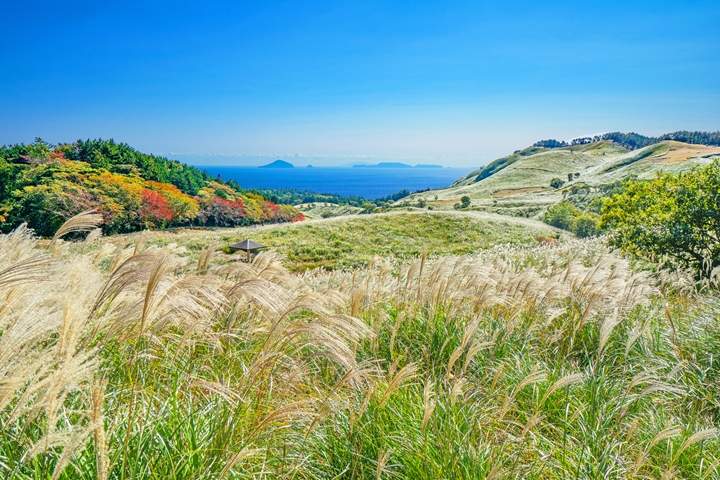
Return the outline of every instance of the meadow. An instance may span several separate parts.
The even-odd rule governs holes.
[[[426,250],[430,256],[440,256],[468,254],[501,243],[524,245],[535,244],[538,237],[553,237],[569,234],[537,221],[505,217],[477,212],[431,212],[418,210],[413,212],[395,212],[384,214],[347,216],[309,222],[234,229],[195,230],[184,229],[173,232],[154,232],[148,236],[142,233],[110,238],[117,248],[123,248],[141,239],[155,246],[174,245],[185,250],[182,254],[195,260],[199,254],[214,244],[225,253],[232,253],[227,247],[245,238],[250,238],[267,245],[275,252],[284,256],[284,265],[292,271],[301,271],[320,267],[329,270],[363,267],[377,257],[393,260],[408,260],[421,255]],[[216,262],[231,261],[232,256],[216,256]]]
[[[0,238],[0,474],[4,478],[219,478],[416,478],[543,478],[720,478],[720,366],[716,355],[720,349],[719,302],[712,279],[698,284],[690,273],[634,262],[609,249],[603,239],[566,239],[556,244],[502,244],[430,257],[414,244],[405,255],[382,256],[383,251],[353,269],[290,271],[277,251],[260,254],[249,264],[221,253],[215,238],[191,256],[182,241],[200,241],[195,233],[170,244],[171,234],[103,238],[96,230],[81,242],[39,240],[22,227]],[[369,235],[351,220],[346,228],[332,222],[286,227],[287,234],[305,238],[318,225],[330,225],[337,234]],[[380,216],[378,235],[392,235],[397,216]],[[65,227],[65,233],[92,227],[92,218]],[[447,235],[460,236],[467,226],[461,223]],[[319,249],[329,230],[314,237]]]

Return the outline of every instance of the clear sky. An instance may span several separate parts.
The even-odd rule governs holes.
[[[176,2],[25,1],[3,1],[0,49],[0,143],[31,142],[36,135],[54,143],[84,138],[114,138],[147,153],[182,154],[198,163],[218,158],[245,163],[263,157],[316,159],[312,164],[345,163],[356,157],[427,160],[457,166],[478,165],[544,138],[566,139],[609,131],[632,131],[652,135],[678,130],[716,130],[720,128],[720,1],[514,1],[482,2],[437,1],[279,2],[272,1]],[[206,154],[225,154],[231,157],[202,157]]]

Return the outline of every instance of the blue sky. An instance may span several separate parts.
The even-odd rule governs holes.
[[[720,128],[720,15],[719,1],[489,2],[422,1],[390,2],[245,2],[38,2],[2,2],[3,26],[0,48],[0,143],[30,142],[37,135],[51,142],[100,137],[126,142],[144,152],[182,154],[195,163],[257,163],[268,157],[305,159],[315,165],[349,162],[354,158],[430,160],[456,166],[478,165],[544,138],[564,139],[616,130],[658,134],[680,129],[713,131]]]

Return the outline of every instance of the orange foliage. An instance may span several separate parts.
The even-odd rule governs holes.
[[[164,224],[173,219],[173,212],[167,199],[160,194],[152,190],[144,189],[142,192],[142,204],[139,213],[140,218],[150,226],[156,226],[159,224]]]

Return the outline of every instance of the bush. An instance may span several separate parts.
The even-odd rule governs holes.
[[[544,222],[555,227],[570,231],[575,222],[575,220],[581,213],[576,207],[569,202],[563,201],[548,209],[543,218]]]
[[[717,158],[711,165],[682,174],[659,174],[655,180],[649,181],[630,180],[625,183],[623,193],[614,195],[603,205],[601,226],[615,230],[610,243],[624,251],[648,258],[666,258],[676,265],[693,268],[701,278],[710,276],[714,268],[720,266],[720,183],[720,162]]]
[[[461,204],[462,208],[468,208],[471,204],[471,200],[468,196],[465,196],[461,197]]]
[[[553,178],[550,182],[550,186],[555,189],[558,189],[563,186],[565,182],[561,179],[556,177],[557,178]]]
[[[580,238],[584,238],[598,235],[600,232],[598,225],[600,220],[600,216],[594,213],[586,213],[577,217],[574,222],[571,229],[574,234]]]
[[[377,207],[374,203],[367,201],[361,205],[362,210],[361,210],[360,214],[369,214],[374,213],[377,211]]]

